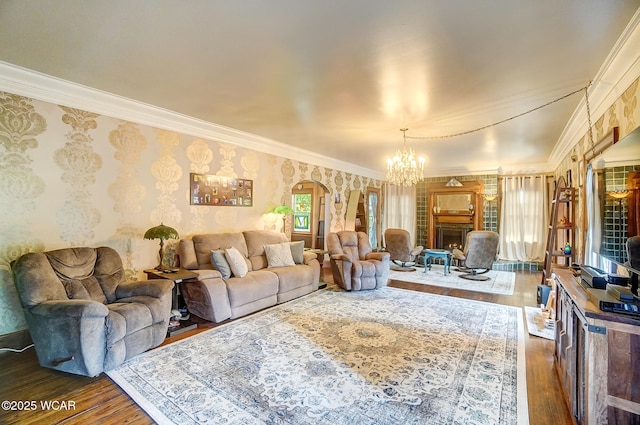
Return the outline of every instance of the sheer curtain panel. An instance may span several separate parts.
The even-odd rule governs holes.
[[[416,223],[416,186],[409,187],[392,185],[385,182],[384,211],[383,230],[389,228],[398,228],[407,230],[410,233],[411,239],[415,244],[416,239],[415,235]]]
[[[601,231],[602,225],[601,221],[600,204],[601,202],[599,196],[600,191],[598,183],[597,171],[593,169],[591,164],[588,164],[586,178],[586,220],[587,218],[586,229],[584,261],[585,265],[598,266],[599,264],[598,260],[600,249],[602,232]]]
[[[513,261],[544,261],[549,216],[548,195],[546,176],[542,175],[533,175],[531,176],[506,176],[502,178],[502,213],[500,219],[500,258]]]

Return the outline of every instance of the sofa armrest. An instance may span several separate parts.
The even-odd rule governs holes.
[[[222,279],[222,275],[218,270],[212,269],[198,269],[194,270],[188,270],[195,273],[198,275],[198,280],[202,281],[206,279],[214,279],[218,278]]]
[[[318,255],[316,253],[309,251],[304,251],[303,254],[303,263],[307,265],[312,261],[312,260],[317,259]]]
[[[37,316],[58,318],[62,316],[69,317],[83,318],[96,317],[107,317],[109,310],[105,305],[97,301],[80,299],[73,299],[71,300],[45,301],[29,309],[30,313]]]
[[[127,298],[137,296],[148,296],[156,298],[161,298],[166,294],[171,292],[174,285],[173,281],[166,279],[153,279],[149,280],[145,280],[121,283],[116,289],[116,295],[117,299]]]
[[[220,272],[213,270],[203,270],[203,272],[212,272],[201,274],[198,279],[191,279],[183,282],[180,288],[183,295],[189,311],[194,314],[204,319],[218,323],[231,317],[231,308],[226,283],[221,277]],[[198,272],[198,270],[193,271]]]

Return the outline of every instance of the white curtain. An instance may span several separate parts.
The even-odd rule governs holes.
[[[584,264],[599,267],[599,255],[601,243],[602,232],[602,228],[600,208],[599,187],[597,175],[597,171],[593,169],[591,164],[587,165],[586,187],[586,220],[587,218],[586,228]]]
[[[525,176],[502,177],[502,198],[500,224],[500,259],[516,261],[543,261],[546,247],[545,246],[549,221],[548,192],[546,180],[546,176],[541,175]]]
[[[385,182],[384,210],[384,214],[382,230],[384,235],[384,230],[388,228],[398,228],[408,230],[411,236],[411,240],[415,245],[416,241],[415,235],[416,231],[416,186],[409,187],[392,185]]]

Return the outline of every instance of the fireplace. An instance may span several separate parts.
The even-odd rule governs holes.
[[[467,233],[473,230],[473,224],[438,223],[436,226],[436,248],[441,249],[450,249],[457,248],[462,250],[465,242]]]
[[[427,217],[428,224],[426,248],[443,249],[449,249],[456,246],[461,247],[466,243],[466,235],[470,231],[483,229],[483,202],[484,184],[483,180],[459,182],[453,185],[448,182],[432,182],[428,184],[427,189],[428,202]]]

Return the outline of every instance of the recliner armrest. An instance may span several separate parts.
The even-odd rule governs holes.
[[[423,250],[423,246],[417,246],[411,251],[410,255],[413,257],[420,254]]]
[[[331,259],[338,261],[344,261],[351,262],[351,260],[349,256],[345,254],[333,254],[332,256],[331,254]]]
[[[390,259],[390,253],[388,252],[372,252],[365,255],[365,259],[372,259],[381,261],[385,261],[385,258],[388,262]]]
[[[31,314],[39,316],[48,316],[57,318],[62,316],[83,318],[94,317],[107,317],[109,310],[105,305],[97,301],[80,299],[73,299],[71,300],[64,300],[46,301],[35,306],[29,309]]]
[[[137,296],[150,296],[156,298],[162,298],[165,294],[170,293],[174,285],[173,281],[166,279],[153,279],[151,280],[146,280],[121,283],[116,289],[116,295],[117,299],[126,298]]]

